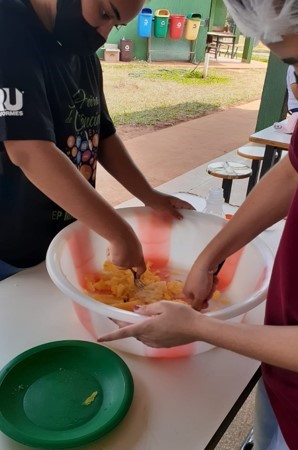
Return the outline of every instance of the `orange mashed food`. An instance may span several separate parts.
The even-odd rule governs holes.
[[[102,272],[85,276],[85,289],[88,294],[96,300],[114,307],[130,311],[133,311],[134,306],[140,306],[150,304],[161,300],[165,300],[188,303],[183,294],[183,286],[185,277],[181,275],[181,279],[172,279],[172,277],[179,278],[179,271],[168,273],[151,270],[151,264],[147,262],[147,269],[141,276],[141,280],[144,285],[142,289],[136,288],[132,271],[120,269],[108,261],[104,261]],[[230,301],[223,299],[219,291],[215,291],[210,302],[212,303],[206,311],[213,311],[228,305]]]
[[[132,311],[134,306],[139,306],[149,304],[161,300],[171,300],[186,303],[182,294],[183,284],[183,280],[171,280],[169,274],[162,274],[157,271],[154,272],[150,270],[151,264],[147,262],[147,270],[141,275],[141,280],[144,285],[143,289],[138,289],[135,285],[132,271],[120,269],[107,260],[103,265],[103,271],[97,274],[89,275],[85,276],[85,287],[88,294],[94,299],[118,308]]]

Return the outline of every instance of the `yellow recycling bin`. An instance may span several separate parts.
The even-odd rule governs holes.
[[[187,15],[186,25],[185,30],[185,34],[184,36],[186,40],[190,40],[192,41],[197,39],[198,34],[200,26],[201,16],[201,15],[196,13],[192,13]]]

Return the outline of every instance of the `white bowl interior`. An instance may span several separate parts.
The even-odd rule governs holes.
[[[48,251],[46,261],[49,274],[54,282],[75,304],[75,308],[81,322],[95,337],[116,327],[108,318],[112,318],[132,323],[143,319],[140,315],[106,305],[89,297],[82,289],[83,281],[86,274],[100,271],[106,258],[107,241],[80,223],[76,222],[63,229],[53,240]],[[199,253],[219,230],[225,225],[226,221],[216,216],[185,210],[181,211],[184,217],[182,221],[174,220],[170,222],[153,213],[151,209],[142,207],[118,209],[118,213],[131,224],[141,241],[146,260],[156,260],[156,264],[169,267],[186,275]],[[219,275],[219,279],[224,289],[223,295],[228,303],[208,315],[226,320],[240,321],[243,314],[256,306],[265,299],[269,282],[273,260],[273,254],[261,239],[257,238],[238,253],[227,259]],[[167,357],[198,353],[211,347],[207,344],[199,343],[174,349],[159,350],[151,349],[132,338],[110,344],[121,350],[143,355]]]

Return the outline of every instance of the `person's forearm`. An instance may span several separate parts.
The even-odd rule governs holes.
[[[214,345],[275,366],[298,372],[298,355],[295,343],[298,338],[298,326],[278,326],[252,325],[240,323],[236,324],[200,316],[198,316],[196,330],[192,330],[195,340],[202,340]]]
[[[123,143],[116,133],[110,137],[102,141],[100,147],[98,160],[103,167],[120,183],[130,192],[144,203],[149,203],[153,190],[152,188],[144,176],[135,164],[127,151]]]
[[[43,193],[73,216],[86,224],[99,234],[108,240],[114,240],[124,232],[127,232],[130,228],[116,212],[92,187],[84,178],[70,161],[53,143],[41,141],[31,141],[24,145],[28,145],[28,150],[19,151],[19,143],[11,141],[5,144],[9,156],[14,163],[19,166],[29,180]]]
[[[206,247],[199,256],[197,263],[202,267],[211,269],[216,268],[217,264],[229,256],[248,243],[260,233],[270,226],[286,216],[296,189],[298,180],[296,172],[292,166],[287,156],[266,174],[259,182],[233,217]]]

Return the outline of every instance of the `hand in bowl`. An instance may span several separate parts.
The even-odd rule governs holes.
[[[110,242],[107,251],[107,257],[112,263],[120,268],[127,269],[135,268],[134,269],[137,278],[146,271],[146,265],[144,259],[141,243],[140,242],[132,229],[131,228],[130,232],[123,235],[118,236],[115,240]]]
[[[168,213],[179,220],[183,219],[182,214],[177,210],[180,209],[195,210],[195,208],[189,203],[174,196],[160,192],[156,190],[153,190],[151,195],[149,199],[145,203],[145,205],[157,210],[160,210]]]
[[[208,301],[212,296],[215,290],[218,281],[215,275],[213,270],[202,268],[197,264],[195,263],[192,268],[184,284],[183,293],[193,308],[199,311],[208,307]]]

